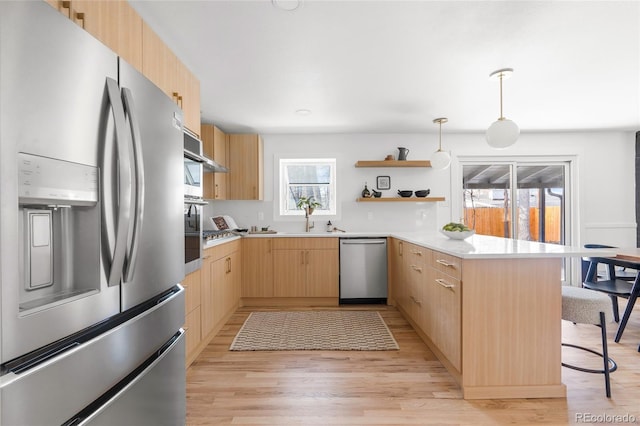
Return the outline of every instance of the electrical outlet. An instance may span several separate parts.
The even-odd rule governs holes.
[[[262,212],[258,212],[258,219],[259,221],[263,221],[264,219],[264,213]]]

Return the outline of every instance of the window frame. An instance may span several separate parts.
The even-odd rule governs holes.
[[[291,184],[285,181],[285,167],[292,164],[309,164],[328,165],[330,168],[330,176],[328,185],[329,191],[329,210],[316,209],[313,214],[314,217],[320,216],[325,217],[334,217],[338,215],[337,190],[337,159],[328,157],[307,157],[297,156],[295,157],[281,157],[276,159],[276,163],[278,172],[277,176],[278,190],[277,217],[284,219],[289,219],[305,215],[305,211],[301,209],[291,210],[287,209],[288,189]]]

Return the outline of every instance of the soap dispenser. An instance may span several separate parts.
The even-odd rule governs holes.
[[[328,220],[327,225],[327,232],[332,232],[333,230],[333,226],[330,220],[329,222]]]

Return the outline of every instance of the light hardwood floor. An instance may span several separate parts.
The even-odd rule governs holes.
[[[463,400],[458,385],[394,307],[376,306],[339,307],[334,309],[370,309],[379,311],[392,332],[400,347],[399,351],[357,352],[308,351],[290,352],[229,352],[228,348],[237,332],[253,308],[240,308],[187,371],[187,425],[245,424],[276,425],[441,425],[548,424],[557,425],[590,423],[625,424],[625,418],[612,416],[631,416],[640,425],[640,354],[637,350],[640,339],[640,313],[634,312],[620,343],[614,343],[615,323],[608,328],[610,354],[619,364],[618,370],[611,375],[612,399],[605,398],[603,376],[563,368],[563,381],[568,387],[568,399]],[[563,341],[600,348],[599,329],[594,326],[563,323]],[[572,349],[564,349],[563,360],[595,368],[602,367],[598,358]]]

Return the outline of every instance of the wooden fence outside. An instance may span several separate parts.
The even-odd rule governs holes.
[[[509,226],[510,216],[505,217],[505,209],[496,207],[483,207],[473,209],[469,208],[465,209],[465,224],[470,227],[475,229],[477,234],[504,237],[511,237],[504,232],[509,232]],[[550,206],[546,208],[545,217],[545,242],[554,243],[560,243],[561,227],[561,210],[560,206]],[[531,241],[538,241],[538,236],[540,222],[539,218],[540,209],[531,207],[529,211],[529,229]],[[505,219],[508,223],[505,227]]]

